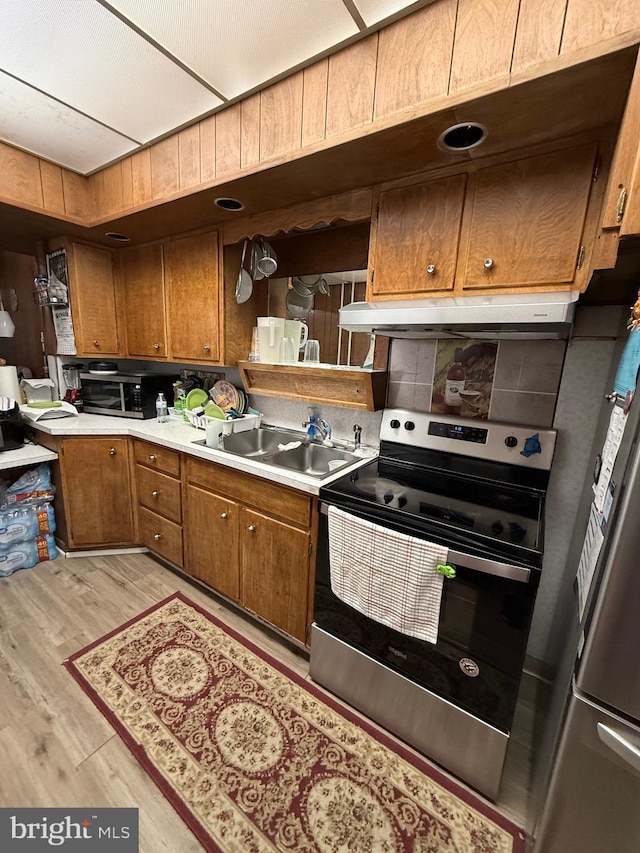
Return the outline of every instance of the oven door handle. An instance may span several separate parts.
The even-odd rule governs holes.
[[[448,552],[447,561],[465,568],[483,573],[501,577],[524,583],[528,583],[532,571],[528,568],[514,565],[462,553],[450,549]]]
[[[528,568],[484,558],[449,549],[447,557],[447,561],[467,569],[528,584],[532,571]],[[324,515],[328,515],[328,504],[322,502],[320,506],[320,512]]]

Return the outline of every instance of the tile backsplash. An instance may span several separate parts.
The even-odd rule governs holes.
[[[497,341],[497,354],[488,416],[490,420],[545,427],[552,427],[567,342],[552,340]],[[387,406],[431,412],[435,368],[438,340],[415,340],[393,339],[389,359],[389,380]],[[460,345],[473,345],[473,341],[466,341]]]

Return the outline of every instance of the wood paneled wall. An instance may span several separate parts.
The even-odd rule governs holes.
[[[535,76],[535,67],[543,64],[544,74],[554,71],[549,62],[561,60],[559,68],[640,42],[640,14],[637,0],[437,0],[416,12],[322,60],[129,157],[86,178],[0,143],[0,199],[89,225],[226,180],[346,139],[419,113],[426,114],[441,109],[445,98],[463,101],[507,87],[517,75]]]
[[[15,325],[15,335],[11,338],[0,338],[0,357],[4,358],[8,364],[28,367],[37,378],[43,376],[44,358],[40,342],[40,334],[45,328],[45,313],[50,309],[42,309],[34,302],[34,287],[33,280],[37,270],[36,260],[33,256],[3,251],[0,254],[0,291],[5,309],[9,310]],[[17,298],[17,308],[12,303],[12,297]]]

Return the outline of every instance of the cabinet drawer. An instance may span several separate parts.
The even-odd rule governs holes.
[[[135,461],[139,464],[155,469],[176,477],[180,477],[180,458],[177,452],[158,445],[139,440],[135,440],[134,445],[134,451]]]
[[[311,501],[309,496],[287,487],[271,483],[259,477],[204,461],[192,458],[186,459],[188,481],[211,489],[220,494],[224,494],[240,502],[266,510],[270,514],[290,521],[304,527],[310,527],[310,509]]]
[[[138,507],[140,543],[179,567],[183,566],[183,538],[182,527],[143,507]]]
[[[178,523],[182,522],[181,492],[181,481],[167,475],[140,465],[136,465],[136,474],[139,504],[165,517]]]

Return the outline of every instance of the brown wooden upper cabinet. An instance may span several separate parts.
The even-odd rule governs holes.
[[[594,172],[597,150],[595,142],[585,145],[530,157],[513,162],[480,169],[471,178],[467,202],[468,228],[467,250],[460,258],[457,276],[465,290],[495,288],[510,290],[547,287],[571,288],[579,283],[581,269],[586,271],[583,232]]]
[[[370,284],[368,298],[397,298],[453,290],[464,198],[467,176],[459,175],[381,191],[374,200],[374,216],[370,254]]]
[[[524,289],[583,288],[587,285],[588,257],[596,233],[584,236],[597,156],[597,143],[590,143],[537,154],[509,162],[495,162],[483,168],[474,163],[467,173],[384,188],[375,199],[367,299],[378,300],[460,294],[479,291],[516,292]]]
[[[162,244],[150,244],[123,250],[121,254],[123,294],[124,320],[126,332],[126,348],[129,356],[163,360],[167,358],[167,341],[165,319],[164,277]]]
[[[218,362],[220,358],[220,320],[219,316],[220,296],[219,251],[218,232],[209,232],[170,241],[164,245],[164,270],[169,346],[169,358],[180,361]]]
[[[636,235],[640,233],[640,56],[636,63],[635,71],[630,87],[625,111],[619,133],[602,214],[602,228],[607,229],[616,229],[621,236]]]
[[[218,363],[220,358],[219,232],[212,231],[126,249],[121,252],[124,314],[128,356],[148,359],[206,363]]]
[[[117,290],[114,272],[114,260],[110,250],[73,242],[67,249],[71,305],[77,354],[83,357],[118,356],[124,354],[119,331]]]

